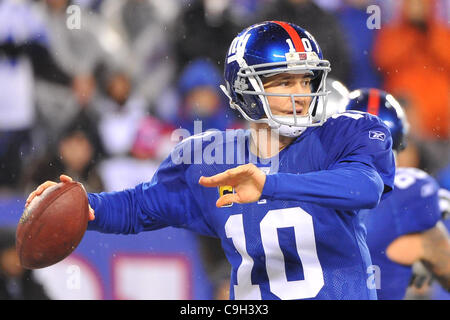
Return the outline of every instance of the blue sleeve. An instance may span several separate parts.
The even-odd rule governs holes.
[[[395,172],[395,163],[392,151],[392,141],[389,129],[376,117],[365,115],[358,115],[353,117],[344,117],[336,119],[332,119],[322,131],[321,141],[328,154],[326,170],[299,174],[280,173],[267,176],[265,185],[263,189],[262,197],[272,198],[282,200],[294,200],[311,202],[336,209],[353,210],[374,208],[379,202],[383,194],[392,190]]]
[[[334,119],[334,126],[339,128],[331,133],[332,137],[328,142],[332,147],[329,152],[330,158],[329,157],[330,169],[344,163],[362,163],[373,169],[380,177],[384,185],[381,200],[394,188],[395,168],[395,159],[392,150],[392,139],[389,128],[377,117],[367,113],[347,112],[340,115],[350,114],[353,117],[348,117],[342,116]]]
[[[326,170],[301,174],[280,173],[278,174],[267,175],[262,194],[262,198],[285,200],[297,200],[315,203],[327,207],[331,207],[335,209],[352,210],[375,207],[378,203],[383,189],[383,182],[377,173],[372,169],[364,164],[356,163],[342,164],[331,170]]]
[[[204,225],[199,226],[197,222],[201,215],[201,210],[192,194],[185,177],[186,165],[175,165],[169,156],[161,165],[150,182],[140,184],[134,188],[118,192],[113,192],[94,194],[89,194],[89,203],[95,211],[95,219],[88,224],[88,230],[94,230],[106,233],[119,233],[126,234],[157,229],[169,226],[201,229],[196,231],[207,233]]]

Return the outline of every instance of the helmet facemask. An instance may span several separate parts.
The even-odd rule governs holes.
[[[326,102],[328,93],[326,89],[326,78],[329,71],[330,71],[329,62],[325,60],[319,60],[314,52],[307,52],[301,53],[295,52],[286,54],[287,61],[266,63],[249,66],[243,60],[237,74],[237,78],[234,84],[234,90],[239,98],[251,108],[256,108],[258,104],[262,105],[265,114],[257,118],[248,115],[237,105],[233,106],[239,110],[246,120],[257,123],[265,123],[273,128],[280,129],[280,135],[297,136],[308,127],[319,126],[325,122],[326,118]],[[312,74],[311,87],[311,93],[269,93],[265,91],[262,77],[268,77],[276,75],[281,73],[304,74]],[[267,97],[270,96],[285,97],[290,97],[293,111],[293,115],[274,115],[271,111]],[[312,97],[308,110],[306,115],[297,115],[295,97]],[[294,58],[289,59],[289,55],[294,55]],[[303,61],[300,57],[304,57]]]
[[[326,106],[328,93],[325,81],[330,70],[330,63],[322,58],[322,53],[319,46],[311,34],[297,25],[280,21],[266,21],[251,26],[241,32],[232,42],[226,57],[224,75],[226,86],[220,86],[230,100],[230,106],[239,111],[246,120],[255,123],[264,123],[275,129],[279,129],[281,135],[297,136],[308,127],[321,126],[326,120]],[[313,78],[311,92],[300,91],[296,92],[282,90],[278,93],[271,90],[266,91],[264,87],[263,78],[282,73],[311,74]],[[286,112],[281,115],[274,115],[269,104],[268,97],[284,97],[291,100],[292,113]],[[311,102],[307,114],[297,114],[296,106],[300,97],[311,97]],[[285,103],[282,110],[286,111]]]

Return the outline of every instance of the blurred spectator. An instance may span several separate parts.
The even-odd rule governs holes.
[[[91,9],[95,11],[98,11],[100,6],[104,0],[73,0],[73,3],[80,6],[81,7],[87,9]]]
[[[219,65],[222,71],[226,52],[228,52],[228,47],[234,38],[243,27],[238,21],[234,20],[230,10],[230,0],[191,0],[187,5],[181,15],[179,25],[175,33],[178,71],[182,70],[188,63],[197,58],[204,57],[215,65]],[[242,23],[246,25],[251,25],[251,18]]]
[[[103,149],[102,148],[95,123],[91,122],[89,117],[85,112],[81,112],[76,118],[63,132],[54,148],[49,150],[45,156],[32,167],[25,178],[26,190],[29,192],[37,186],[47,180],[58,181],[61,174],[66,174],[70,176],[75,180],[81,182],[85,187],[88,192],[99,192],[103,190],[103,184],[97,171],[97,161],[99,161],[100,155],[98,151]]]
[[[139,123],[146,114],[147,109],[146,100],[139,96],[133,89],[130,77],[126,72],[118,69],[111,69],[105,71],[104,79],[106,95],[96,106],[97,111],[99,115],[99,133],[106,152],[110,156],[127,155],[130,151],[137,132]]]
[[[250,25],[254,22],[256,22],[256,20],[260,11],[266,4],[273,0],[231,0],[229,5],[230,9],[230,13],[233,18],[233,20],[241,26]]]
[[[423,162],[417,142],[413,140],[415,139],[408,138],[408,142],[406,147],[401,153],[397,154],[396,160],[398,168],[399,167],[405,167],[424,168]]]
[[[70,86],[63,86],[59,83],[55,84],[44,81],[37,81],[36,85],[37,95],[37,103],[39,112],[41,128],[45,136],[41,139],[44,146],[47,140],[51,140],[77,116],[81,108],[92,109],[98,98],[96,80],[93,73],[99,64],[112,61],[115,51],[120,45],[120,39],[106,24],[98,15],[81,9],[80,14],[80,29],[72,29],[67,26],[68,15],[66,11],[72,1],[66,0],[42,0],[39,4],[40,13],[47,26],[48,32],[49,45],[53,57],[64,70],[74,78]],[[94,109],[87,112],[94,112]]]
[[[71,82],[70,77],[59,68],[53,60],[48,50],[47,31],[43,22],[38,16],[30,2],[22,1],[5,0],[0,2],[0,128],[0,185],[16,186],[20,178],[22,167],[29,152],[32,138],[31,131],[36,121],[34,82],[35,76],[44,78],[49,81],[67,84]]]
[[[160,163],[162,161],[168,156],[173,149],[174,145],[179,141],[173,141],[171,138],[172,133],[175,128],[170,125],[151,116],[148,116],[141,120],[131,151],[131,155],[137,159],[153,159]]]
[[[373,64],[370,54],[372,50],[376,29],[371,29],[367,28],[367,20],[369,16],[366,12],[367,7],[374,1],[364,0],[345,0],[341,8],[337,13],[349,51],[349,55],[351,63],[349,70],[349,76],[347,84],[350,90],[354,90],[358,88],[368,88],[370,87],[377,88],[381,87],[381,81],[380,76]]]
[[[177,114],[173,118],[174,127],[187,129],[192,134],[194,134],[194,121],[201,121],[203,131],[210,129],[225,130],[228,128],[237,128],[242,126],[233,110],[229,108],[228,102],[218,86],[221,84],[221,76],[217,67],[213,63],[203,59],[197,59],[188,64],[182,73],[178,81],[178,91],[180,98],[180,107]]]
[[[122,44],[114,53],[116,58],[114,62],[120,68],[126,67],[138,94],[146,98],[149,103],[153,103],[172,80],[175,71],[173,45],[174,22],[179,10],[179,4],[177,0],[115,0],[113,1],[104,1],[100,8],[100,13],[110,26],[119,36]]]
[[[171,141],[171,135],[174,128],[152,116],[145,116],[136,126],[136,135],[128,154],[117,155],[108,158],[102,161],[99,166],[99,171],[104,185],[105,191],[116,191],[131,188],[140,183],[150,180],[161,162],[167,157],[177,141]]]
[[[20,266],[19,258],[16,252],[15,243],[15,230],[11,228],[1,227],[0,230],[0,300],[50,300],[44,288],[35,278],[32,270],[26,270]]]
[[[69,15],[65,12],[72,1],[68,0],[43,0],[40,8],[40,12],[45,22],[48,31],[49,45],[54,58],[63,69],[72,75],[91,73],[97,64],[104,59],[108,51],[104,44],[106,40],[101,38],[106,36],[104,30],[106,25],[99,16],[90,12],[80,8],[80,23],[79,28],[73,29],[68,27],[67,23]]]
[[[345,0],[314,0],[316,4],[322,7],[328,11],[335,11],[339,9],[342,4],[343,1],[347,1]]]
[[[444,141],[421,141],[414,136],[414,129],[413,127],[408,138],[408,144],[405,150],[399,154],[396,160],[399,166],[406,167],[414,167],[419,168],[436,177],[439,175],[441,170],[450,164],[450,141],[446,140]]]
[[[402,99],[406,107],[414,135],[421,139],[443,140],[450,138],[450,78],[449,74],[450,68],[450,28],[436,18],[435,6],[437,1],[431,0],[404,0],[401,13],[396,21],[382,27],[376,39],[373,54],[373,59],[385,77],[385,89]]]
[[[94,77],[90,74],[83,74],[78,76],[74,79],[73,88],[73,93],[75,100],[80,108],[88,108],[96,89],[96,81]]]
[[[97,81],[91,73],[86,74],[80,74],[76,76],[70,89],[59,87],[50,86],[48,83],[40,82],[36,84],[38,100],[37,101],[39,109],[39,121],[34,131],[35,139],[35,146],[40,152],[35,157],[42,157],[47,151],[50,146],[56,144],[63,131],[74,122],[81,117],[85,117],[90,124],[94,127],[98,125],[99,117],[99,111],[97,106],[100,104],[101,98],[97,85]],[[96,150],[101,154],[105,153],[103,149]]]
[[[419,151],[421,164],[420,163],[420,168],[430,173],[431,175],[436,176],[440,170],[449,165],[450,161],[450,140],[421,140],[415,139],[417,147]]]
[[[340,26],[336,18],[330,13],[328,13],[311,0],[279,0],[272,2],[263,10],[261,20],[278,20],[295,23],[304,28],[314,35],[322,50],[324,58],[330,61],[332,69],[330,76],[346,84],[349,78],[350,65],[349,62],[349,52],[346,41]]]

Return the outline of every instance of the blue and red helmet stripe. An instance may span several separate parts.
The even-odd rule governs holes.
[[[369,89],[368,94],[368,101],[367,112],[374,115],[379,115],[380,103],[380,94],[379,90],[373,89]]]
[[[294,45],[296,52],[304,52],[306,51],[299,35],[295,29],[289,24],[285,22],[279,21],[270,21],[277,24],[283,28],[288,34]]]

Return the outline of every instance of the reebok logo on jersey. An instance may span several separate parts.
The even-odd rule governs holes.
[[[383,141],[385,141],[386,136],[385,133],[378,131],[369,131],[369,138],[372,139],[377,139]]]
[[[234,193],[234,190],[232,186],[220,186],[218,187],[219,197],[222,197],[224,195]],[[224,207],[230,207],[234,204],[232,203],[230,204],[221,206]]]

